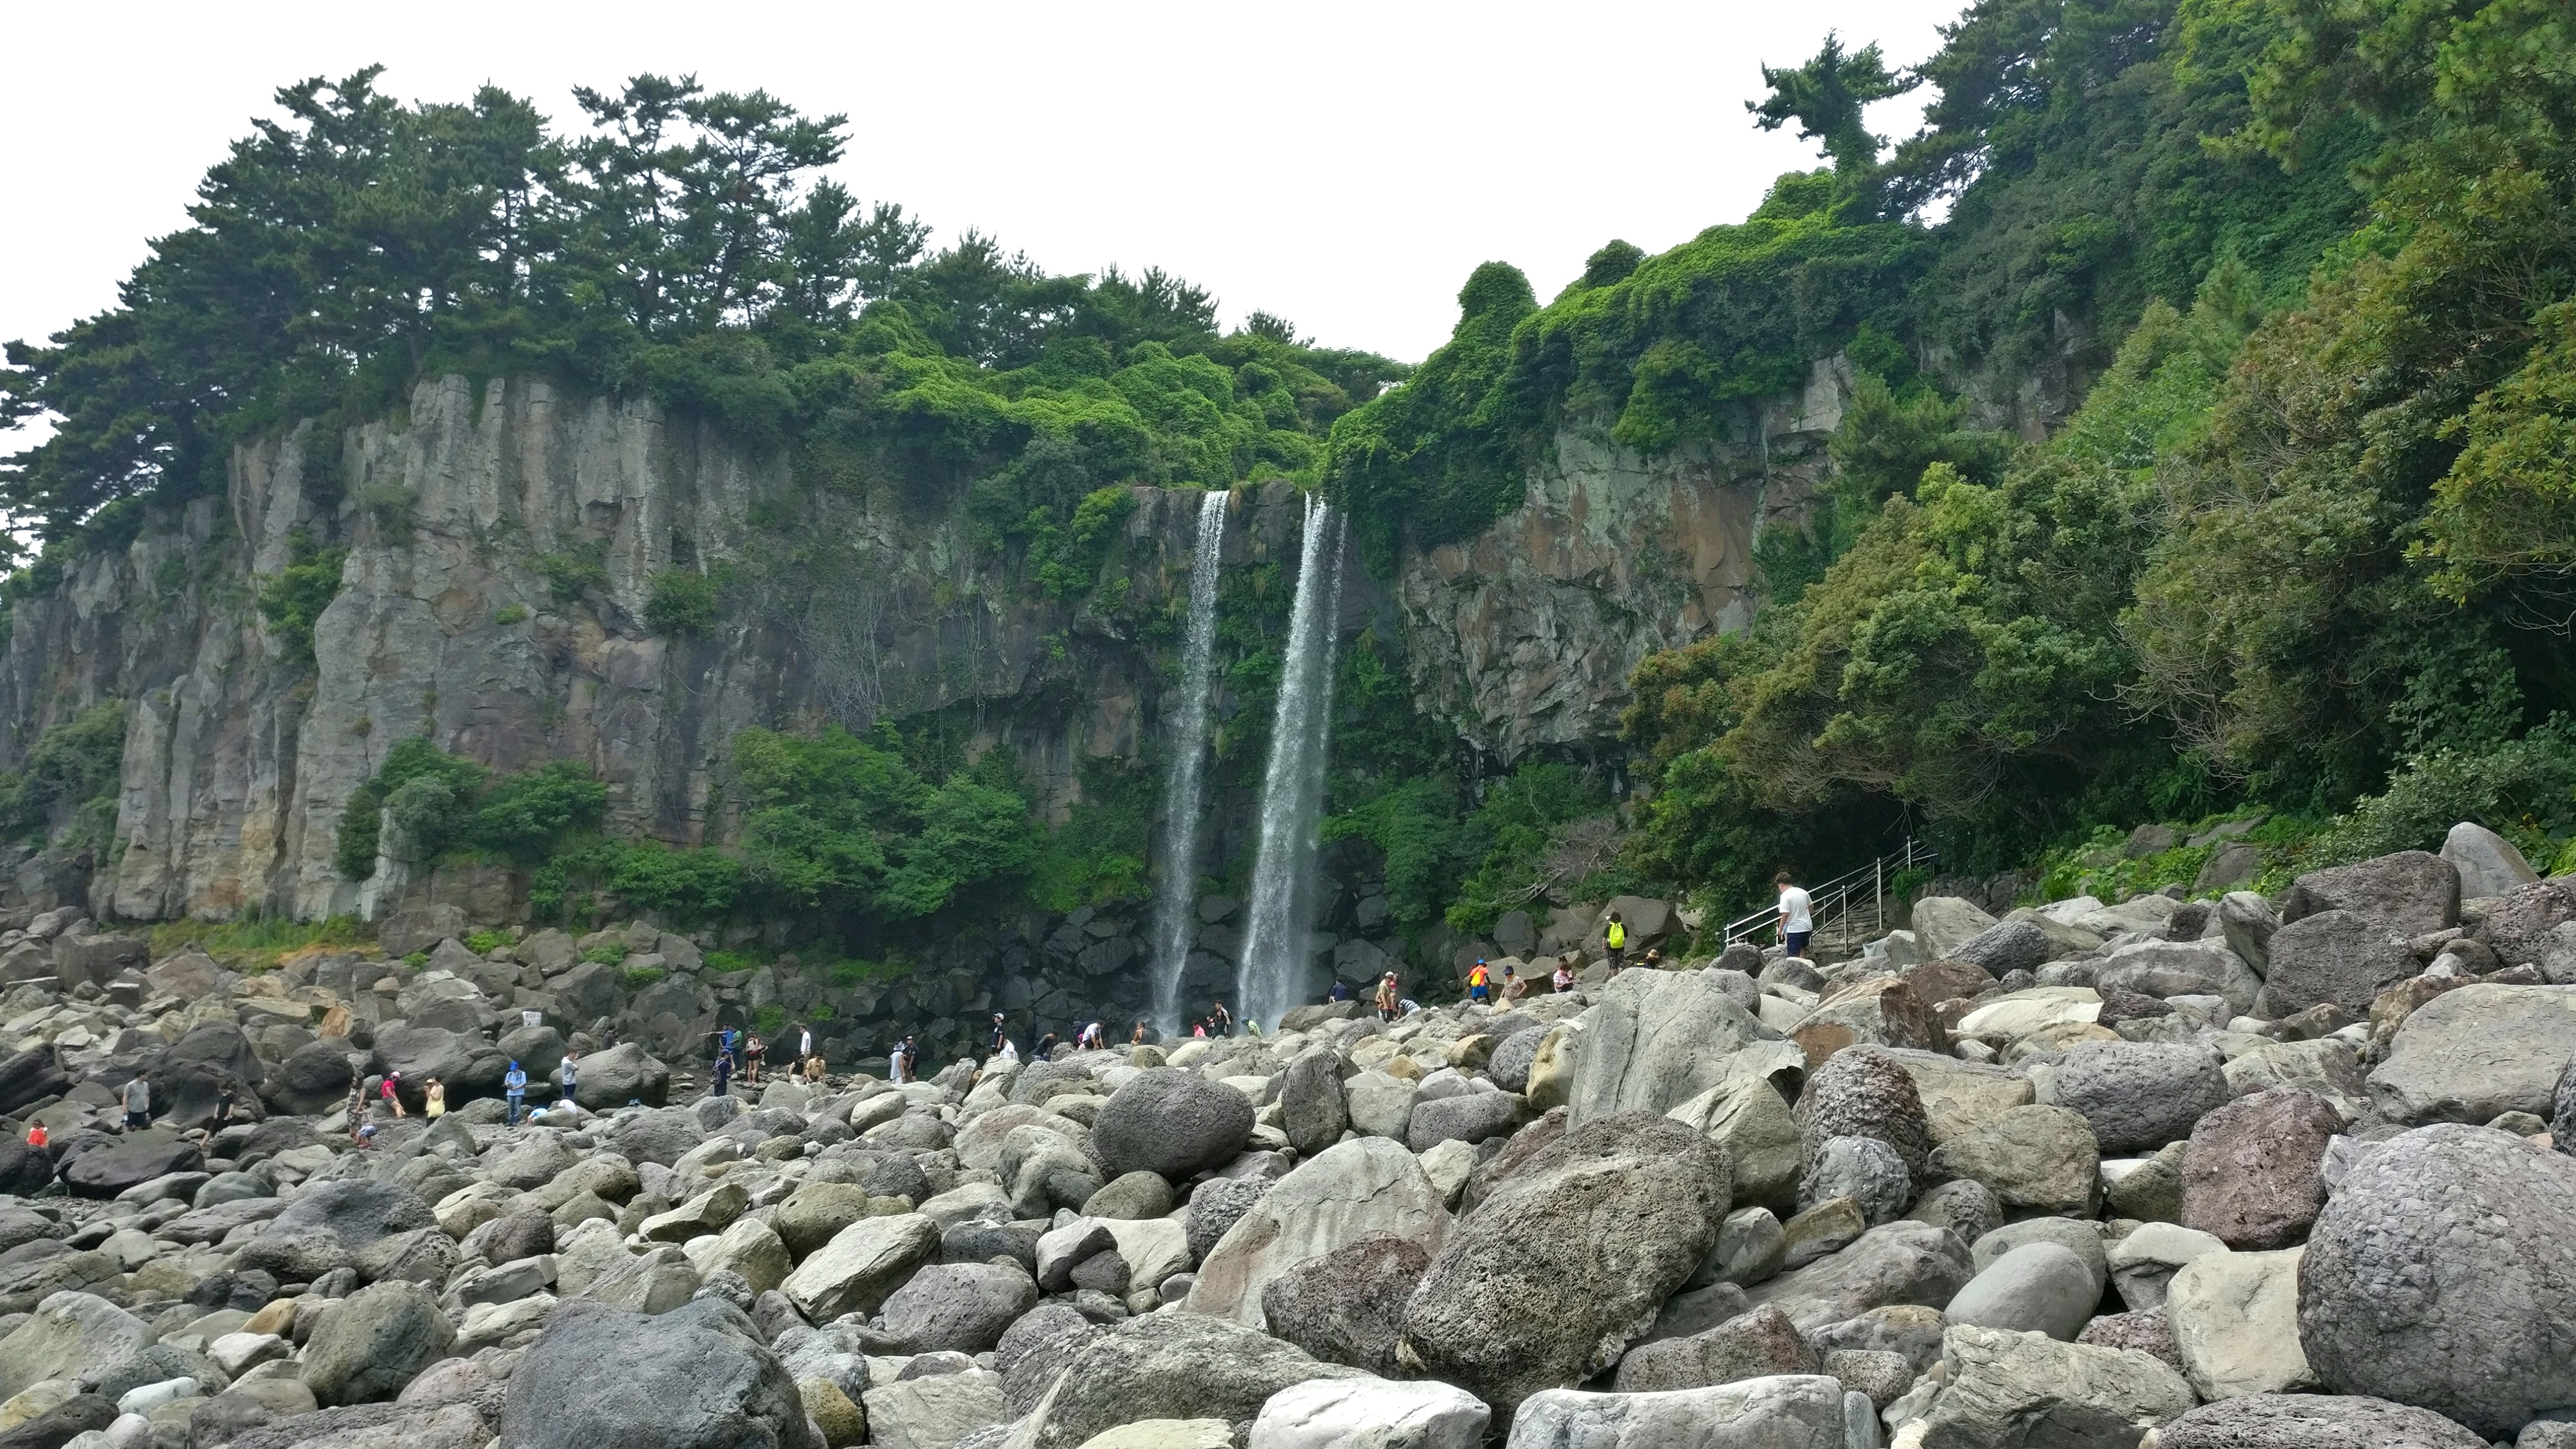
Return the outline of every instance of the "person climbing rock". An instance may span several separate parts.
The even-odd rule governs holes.
[[[442,1080],[431,1076],[424,1081],[424,1115],[426,1119],[434,1121],[442,1117],[446,1111],[445,1088]]]
[[[1396,973],[1391,971],[1384,974],[1375,993],[1374,1005],[1382,1022],[1394,1022],[1398,1017],[1400,1000]]]
[[[761,1069],[765,1059],[765,1044],[757,1034],[746,1036],[744,1044],[744,1061],[747,1085],[754,1087],[759,1085]]]
[[[149,1126],[150,1108],[149,1073],[139,1073],[122,1087],[123,1119],[123,1130],[130,1132],[145,1130]]]
[[[1471,1003],[1490,1004],[1490,971],[1487,961],[1481,957],[1476,960],[1467,977],[1468,998]]]
[[[518,1061],[511,1060],[503,1081],[505,1092],[505,1124],[514,1126],[519,1122],[524,1102],[528,1079],[527,1074]]]
[[[561,1086],[561,1102],[572,1103],[576,1099],[578,1068],[578,1052],[568,1049],[559,1063],[559,1074]]]
[[[1231,1035],[1234,1018],[1221,999],[1214,1002],[1209,1018],[1213,1035],[1222,1037]]]
[[[1624,966],[1624,953],[1627,940],[1627,930],[1618,911],[1613,911],[1608,914],[1604,930],[1604,940],[1606,952],[1612,974],[1616,975]]]

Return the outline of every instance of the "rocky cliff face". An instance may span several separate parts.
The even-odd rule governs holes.
[[[948,518],[920,519],[878,494],[800,488],[783,459],[763,459],[645,403],[569,398],[540,382],[448,379],[422,385],[405,415],[325,439],[310,429],[238,451],[224,498],[201,498],[121,551],[85,556],[56,593],[18,605],[0,678],[0,765],[16,765],[45,728],[104,698],[131,702],[115,840],[100,856],[90,908],[130,918],[225,917],[252,906],[306,918],[450,897],[491,918],[509,914],[511,882],[497,872],[426,881],[394,861],[364,885],[341,878],[331,860],[341,811],[395,742],[412,735],[503,770],[563,757],[588,763],[609,786],[611,830],[699,844],[730,828],[718,781],[727,745],[738,730],[962,711],[978,744],[1010,747],[1059,813],[1078,796],[1081,759],[1138,754],[1161,708],[1160,644],[1142,628],[1184,582],[1199,494],[1142,489],[1109,568],[1125,578],[1118,609],[1029,597]],[[315,624],[309,663],[258,612],[255,591],[289,564],[298,535],[349,547],[340,592]],[[728,580],[715,631],[672,637],[643,623],[657,574],[696,569]],[[1237,497],[1228,564],[1258,562],[1297,547],[1294,493],[1281,484]],[[790,568],[758,557],[783,531],[807,545]],[[1354,628],[1373,606],[1363,584],[1345,593]]]
[[[1598,429],[1567,429],[1558,435],[1554,457],[1532,470],[1524,503],[1474,539],[1406,556],[1394,586],[1405,617],[1417,695],[1487,755],[1506,762],[1540,746],[1593,751],[1616,742],[1630,672],[1648,653],[1746,626],[1759,599],[1753,545],[1773,520],[1802,518],[1827,465],[1825,443],[1840,422],[1851,386],[1848,366],[1839,357],[1816,362],[1800,391],[1747,405],[1729,439],[1647,459],[1613,443]]]
[[[1080,601],[1037,598],[953,516],[922,516],[890,486],[818,482],[645,402],[570,397],[539,381],[425,381],[402,414],[328,437],[308,426],[236,452],[224,496],[197,499],[120,549],[82,557],[56,592],[19,603],[0,670],[0,767],[17,765],[44,729],[105,698],[129,703],[114,841],[79,862],[23,862],[13,889],[23,910],[67,902],[129,919],[226,918],[248,908],[309,918],[450,900],[490,920],[518,912],[510,873],[387,862],[365,883],[344,879],[333,863],[340,815],[395,742],[414,736],[501,770],[572,758],[607,782],[610,830],[692,845],[731,836],[722,763],[737,731],[948,714],[981,746],[1010,748],[1059,816],[1079,797],[1082,760],[1143,756],[1161,717],[1199,494],[1143,488],[1093,593]],[[1391,583],[1347,567],[1342,627],[1402,636],[1421,704],[1500,762],[1542,746],[1598,751],[1615,741],[1627,674],[1644,654],[1746,622],[1756,602],[1752,547],[1767,519],[1805,508],[1847,391],[1847,372],[1829,360],[1800,393],[1747,408],[1738,436],[1650,461],[1571,429],[1530,480],[1525,504],[1472,541],[1405,557]],[[346,547],[340,591],[314,624],[310,660],[257,606],[259,591],[310,545]],[[1298,525],[1294,491],[1279,483],[1237,492],[1226,542],[1229,570],[1293,555]],[[721,580],[724,605],[711,632],[672,634],[645,624],[656,578],[690,570]],[[1225,849],[1252,802],[1230,801],[1217,831]]]

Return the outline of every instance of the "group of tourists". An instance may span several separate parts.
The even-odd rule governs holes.
[[[789,1053],[788,1080],[817,1085],[825,1080],[825,1062],[817,1050],[811,1025],[796,1027],[793,1037],[767,1043],[757,1034],[725,1026],[710,1034],[715,1046],[711,1072],[711,1095],[727,1095],[738,1071],[747,1087],[758,1087],[772,1049]]]

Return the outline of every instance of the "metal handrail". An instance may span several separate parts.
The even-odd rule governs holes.
[[[1872,931],[1884,932],[1887,913],[1886,880],[1891,870],[1901,871],[1937,863],[1937,853],[1908,836],[1899,851],[1886,854],[1861,867],[1809,889],[1812,916],[1821,936],[1829,919],[1835,928],[1846,928],[1859,898],[1866,892]],[[1777,919],[1776,903],[1725,924],[1723,943],[1728,946],[1747,939]]]

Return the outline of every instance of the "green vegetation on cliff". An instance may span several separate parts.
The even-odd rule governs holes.
[[[2047,443],[1976,459],[1922,444],[1940,430],[1902,408],[1855,406],[1833,448],[1842,473],[1834,504],[1800,547],[1766,539],[1765,559],[1801,569],[1750,633],[1647,660],[1628,728],[1660,773],[1635,859],[1666,878],[1744,891],[1780,858],[1857,858],[1901,819],[1930,830],[1955,866],[1990,870],[2112,822],[2189,818],[2239,799],[2310,817],[2351,810],[2306,847],[2316,861],[2434,843],[2451,820],[2475,816],[2517,833],[2545,860],[2576,825],[2575,772],[2556,712],[2576,704],[2562,633],[2576,519],[2564,463],[2576,207],[2576,74],[2553,62],[2573,38],[2563,9],[2521,0],[2321,8],[2271,0],[2157,5],[1986,0],[1924,72],[1941,97],[1877,178],[1894,201],[1956,193],[1908,325],[1917,358],[2041,360],[2070,316],[2125,340],[2084,403]]]
[[[201,183],[189,226],[157,240],[114,307],[39,344],[11,343],[0,377],[0,423],[57,414],[53,437],[0,463],[0,509],[53,545],[74,547],[133,502],[170,503],[221,486],[230,444],[311,418],[356,420],[402,404],[421,376],[549,373],[581,389],[653,396],[765,448],[797,448],[810,472],[861,476],[918,506],[942,511],[968,492],[999,538],[1040,514],[1068,526],[1081,499],[1105,485],[1138,482],[1223,486],[1261,476],[1311,476],[1331,422],[1404,370],[1372,354],[1312,348],[1267,314],[1221,337],[1208,294],[1164,273],[1052,276],[972,231],[931,252],[928,228],[892,205],[863,206],[816,171],[844,153],[845,117],[808,118],[767,93],[709,93],[690,80],[640,75],[616,93],[577,92],[584,124],[559,131],[527,103],[488,86],[467,103],[408,106],[376,92],[374,67],[335,82],[311,79],[277,93],[284,120],[263,120]]]

